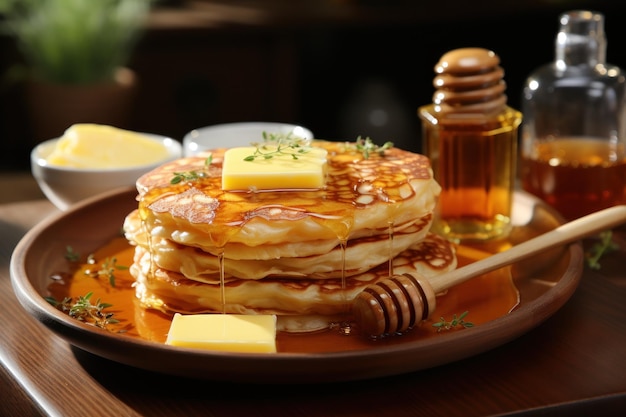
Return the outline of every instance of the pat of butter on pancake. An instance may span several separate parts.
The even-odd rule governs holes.
[[[325,183],[327,150],[313,147],[304,152],[296,154],[297,160],[290,154],[276,154],[268,159],[259,156],[250,162],[244,159],[255,153],[256,147],[229,148],[225,153],[222,174],[222,190],[251,190],[306,189],[322,189]]]
[[[169,345],[210,350],[256,353],[276,353],[276,315],[204,314],[184,315],[176,313],[173,318],[166,342]]]

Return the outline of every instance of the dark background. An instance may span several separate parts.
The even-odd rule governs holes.
[[[499,1],[320,0],[192,1],[161,1],[154,11],[147,30],[135,51],[130,67],[138,73],[140,87],[130,125],[124,128],[167,135],[180,140],[191,129],[218,123],[241,121],[277,121],[303,124],[323,139],[354,140],[357,135],[369,136],[377,142],[390,141],[409,150],[420,151],[420,125],[416,113],[417,107],[431,103],[433,68],[443,53],[461,47],[485,47],[497,53],[504,68],[510,107],[520,108],[520,95],[525,79],[534,69],[553,60],[559,14],[568,10],[579,9],[597,10],[605,14],[605,28],[608,41],[607,62],[626,69],[626,3],[614,0],[576,1],[555,0]],[[0,171],[29,170],[28,154],[34,143],[19,86],[4,86],[0,93],[0,140],[2,144]],[[0,37],[0,70],[4,71],[20,59],[11,39]],[[366,116],[375,107],[386,109],[390,119],[384,126],[373,126]]]

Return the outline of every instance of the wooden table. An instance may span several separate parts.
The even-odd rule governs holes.
[[[533,416],[556,415],[622,415],[626,409],[626,271],[626,228],[618,229],[616,238],[622,249],[605,257],[600,271],[585,270],[580,286],[563,308],[536,329],[513,341],[489,352],[433,369],[382,379],[334,384],[284,386],[268,384],[244,385],[191,380],[156,374],[115,363],[73,348],[26,313],[15,298],[9,278],[9,261],[12,250],[24,233],[38,221],[56,210],[45,199],[0,205],[0,316],[2,324],[0,342],[0,415],[100,416],[292,416],[455,416],[516,415]]]

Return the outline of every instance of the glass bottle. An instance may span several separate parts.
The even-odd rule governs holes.
[[[436,89],[432,104],[420,107],[417,111],[422,123],[424,154],[430,158],[435,178],[442,187],[432,229],[436,233],[456,242],[488,240],[507,236],[511,228],[511,214],[516,175],[518,129],[523,114],[507,105],[506,89],[499,57],[492,51],[481,48],[460,48],[444,54],[435,68],[434,85]]]
[[[523,189],[545,200],[569,220],[621,203],[626,203],[626,82],[622,69],[605,63],[606,45],[603,14],[589,11],[571,11],[560,15],[560,29],[556,38],[554,62],[543,65],[530,74],[523,89],[522,106],[523,114],[520,172]]]

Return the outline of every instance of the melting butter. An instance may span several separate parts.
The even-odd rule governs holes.
[[[305,152],[296,155],[289,153],[276,153],[270,158],[258,157],[251,160],[245,159],[254,154],[257,148],[253,147],[229,148],[225,153],[222,174],[222,190],[269,190],[292,189],[322,189],[325,183],[327,150],[321,148],[311,147]]]

